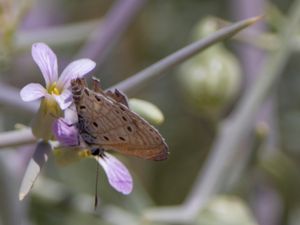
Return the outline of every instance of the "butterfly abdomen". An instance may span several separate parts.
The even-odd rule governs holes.
[[[73,99],[75,103],[80,101],[84,87],[83,80],[79,79],[76,79],[71,81],[71,89],[73,97]]]

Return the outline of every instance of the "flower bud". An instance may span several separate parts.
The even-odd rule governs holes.
[[[164,120],[164,117],[162,113],[158,107],[151,103],[143,100],[133,98],[129,100],[129,105],[132,110],[148,121],[153,124],[158,125],[162,124]]]
[[[41,100],[40,108],[39,109],[33,120],[31,125],[33,134],[36,138],[46,140],[52,140],[54,137],[52,131],[52,125],[56,118],[62,117],[63,113],[56,102],[54,100],[45,98]]]
[[[202,53],[200,53],[181,65],[179,69],[178,79],[182,88],[184,94],[187,100],[199,113],[209,115],[218,115],[225,106],[233,100],[239,89],[240,85],[240,78],[241,74],[239,64],[235,56],[228,51],[221,43],[219,43],[211,47]],[[211,19],[206,19],[197,25],[193,34],[194,39],[198,38],[198,39],[217,29],[217,25],[215,21]]]
[[[238,197],[234,196],[219,196],[214,198],[210,201],[208,203],[200,213],[197,219],[197,224],[208,224],[212,225],[223,224],[256,225],[257,223],[254,218],[251,214],[250,210],[243,200]]]

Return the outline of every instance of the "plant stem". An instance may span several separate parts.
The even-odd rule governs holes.
[[[94,30],[90,36],[88,40],[76,57],[79,58],[83,57],[87,57],[96,60],[98,68],[102,64],[105,59],[112,48],[117,42],[121,36],[130,24],[144,4],[145,4],[146,0],[118,0],[109,12],[102,24]]]
[[[22,101],[19,94],[20,92],[19,90],[13,87],[12,87],[0,82],[0,102],[1,104],[9,106],[13,108],[21,109],[29,113],[33,113],[37,111],[38,110],[38,106],[37,102],[26,102]]]
[[[109,89],[118,89],[126,93],[127,95],[132,96],[136,92],[141,89],[143,89],[146,84],[148,85],[150,82],[164,75],[165,72],[170,69],[183,62],[196,54],[202,51],[216,43],[224,40],[231,37],[240,31],[257,22],[261,17],[254,17],[233,24],[229,26],[219,30],[212,34],[207,37],[193,43],[181,49],[161,60],[147,68],[141,71],[127,79],[117,84]]]
[[[0,133],[0,149],[8,147],[21,146],[19,145],[31,144],[36,142],[36,138],[33,135],[30,128],[25,128],[27,129],[24,129],[13,131],[6,132]]]
[[[96,26],[100,27],[102,23],[102,20],[98,19],[96,20],[92,20],[78,23],[74,24],[69,24],[61,26],[55,26],[43,29],[26,31],[17,31],[16,37],[15,44],[16,51],[20,52],[30,50],[32,43],[39,42],[44,42],[52,46],[59,46],[63,47],[76,43],[84,41],[88,36],[95,28]]]

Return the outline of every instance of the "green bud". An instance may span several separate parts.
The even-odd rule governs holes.
[[[197,55],[181,65],[179,69],[178,79],[187,100],[199,113],[209,115],[218,115],[224,108],[227,105],[233,100],[238,91],[240,86],[241,74],[239,64],[235,56],[228,51],[221,43],[219,43],[211,47],[202,53]],[[217,29],[216,22],[206,19],[197,25],[193,33],[193,37],[196,38],[196,36],[201,37]]]
[[[219,28],[219,26],[217,18],[211,17],[209,16],[205,18],[198,22],[194,28],[192,32],[192,39],[194,40],[198,40],[196,39],[202,38],[218,30]]]
[[[164,117],[162,113],[158,107],[151,103],[143,100],[133,98],[129,100],[129,105],[132,110],[148,121],[153,124],[158,125],[162,124],[164,120]]]
[[[241,225],[258,225],[254,218],[251,214],[250,210],[243,200],[235,196],[220,196],[211,200],[204,208],[200,213],[197,220],[197,224],[205,224],[216,225],[220,224]]]
[[[55,119],[59,118],[59,117],[63,116],[63,113],[56,102],[57,101],[55,101],[51,99],[42,99],[41,102],[40,107],[31,124],[32,130],[33,135],[38,139],[49,140],[53,140],[54,137],[52,133],[52,125]]]

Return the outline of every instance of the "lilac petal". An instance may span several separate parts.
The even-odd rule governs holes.
[[[31,159],[26,169],[25,174],[23,178],[19,192],[19,200],[23,200],[25,196],[29,193],[33,186],[41,170],[47,161],[51,152],[51,147],[48,142],[42,141],[40,142],[39,142]]]
[[[59,105],[62,110],[64,110],[69,107],[72,103],[72,95],[70,90],[66,89],[64,89],[62,93],[59,95],[52,94],[54,95],[52,95],[55,99]]]
[[[103,168],[108,178],[108,180],[111,186],[116,190],[126,195],[130,193],[132,193],[131,192],[133,188],[133,183],[132,178],[129,172],[125,166],[118,159],[107,153],[106,152],[104,157],[95,157],[98,162]]]
[[[75,105],[72,105],[65,110],[64,111],[64,120],[69,124],[76,124],[78,122],[78,118],[76,109]]]
[[[55,120],[52,127],[52,130],[55,137],[60,143],[61,144],[65,146],[78,146],[79,144],[79,140],[78,131],[75,125],[73,125],[67,124],[63,118],[58,118],[60,119]]]
[[[46,83],[46,87],[48,87],[58,79],[57,58],[55,54],[46,44],[42,43],[36,43],[32,45],[32,56],[34,60],[40,69],[44,78]]]
[[[23,101],[31,101],[36,100],[47,95],[47,90],[41,85],[37,83],[30,83],[21,89],[20,93],[20,97],[21,97]]]
[[[70,81],[73,79],[82,77],[92,70],[96,65],[97,64],[93,61],[89,59],[82,59],[74,61],[67,66],[62,73],[57,83],[57,86],[60,88],[68,88],[70,85]]]

